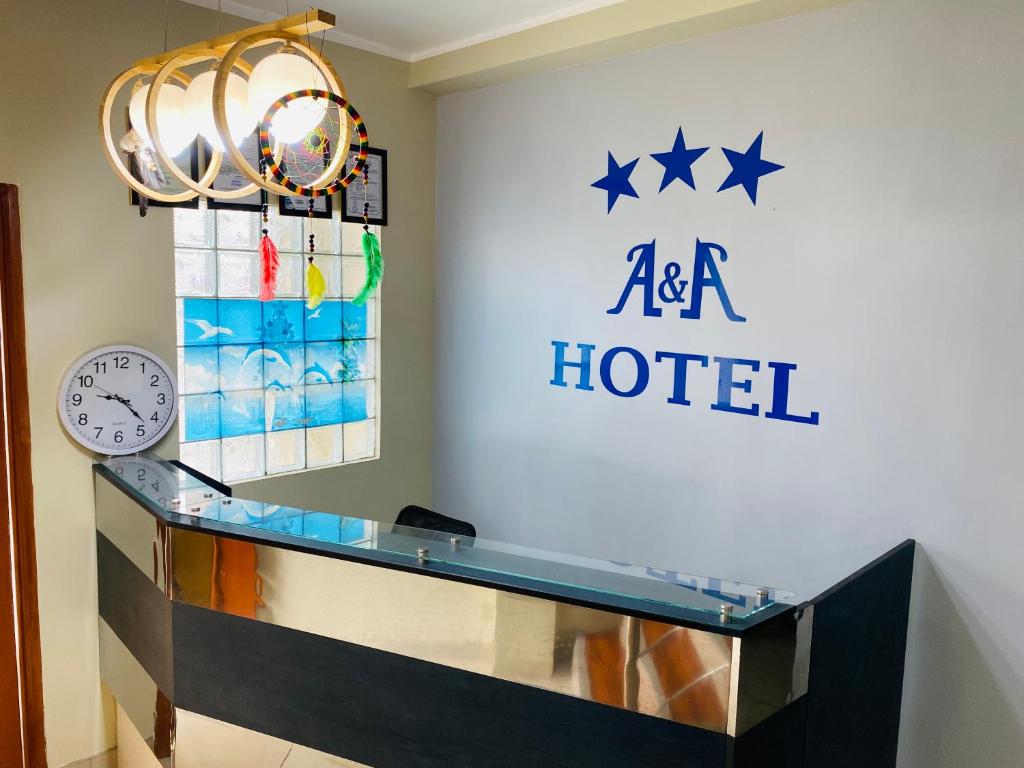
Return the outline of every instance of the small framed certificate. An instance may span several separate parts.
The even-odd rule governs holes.
[[[175,160],[179,168],[184,171],[195,181],[199,181],[199,140],[196,140]],[[170,203],[147,198],[149,207],[171,207],[195,209],[199,207],[198,196],[182,202]],[[186,191],[185,185],[181,183],[167,171],[163,169],[167,183],[158,190],[170,194],[176,194]],[[139,194],[133,189],[129,189],[129,199],[132,206],[139,206]],[[128,129],[132,128],[126,107],[125,111],[126,125]],[[161,160],[154,158],[157,164],[162,166]]]
[[[249,180],[236,166],[229,153],[225,152],[218,173],[211,185],[212,189],[226,191],[240,189],[250,184]],[[243,210],[261,212],[261,196],[258,189],[251,194],[241,198],[224,200],[211,197],[207,199],[209,209]],[[260,155],[258,139],[258,134],[254,132],[243,140],[239,148],[254,168],[258,168]],[[204,164],[208,163],[211,155],[211,147],[204,141]]]
[[[309,201],[313,199],[313,218],[322,218],[329,219],[332,215],[332,203],[331,196],[324,196],[313,198],[301,196],[279,196],[279,214],[285,216],[309,216]]]
[[[369,224],[383,226],[387,226],[387,150],[369,147],[366,169],[368,184],[364,186],[362,177],[356,180],[348,187],[342,189],[342,222],[363,224],[364,196],[365,188],[365,202],[368,203]],[[358,153],[358,147],[350,147],[350,152],[346,164],[346,172],[350,171],[355,164]]]

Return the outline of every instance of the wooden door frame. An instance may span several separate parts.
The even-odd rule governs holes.
[[[0,605],[0,627],[12,620],[17,630],[16,636],[8,637],[0,630],[0,666],[0,677],[5,665],[11,670],[11,653],[13,657],[21,727],[7,730],[20,738],[14,746],[22,753],[13,760],[5,755],[3,765],[42,768],[46,766],[38,608],[38,598],[26,355],[24,302],[18,188],[10,184],[0,184],[0,353],[0,394],[3,398],[0,416],[0,551],[0,595],[7,591],[13,598],[13,604]],[[0,710],[0,718],[9,718],[11,713]],[[0,723],[0,739],[6,731]],[[0,745],[6,751],[9,745]]]

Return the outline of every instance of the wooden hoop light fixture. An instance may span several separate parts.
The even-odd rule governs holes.
[[[335,27],[335,16],[317,8],[269,23],[242,30],[137,61],[113,80],[104,93],[100,108],[99,125],[103,149],[114,172],[124,183],[141,195],[165,203],[182,203],[200,196],[224,200],[240,199],[262,189],[279,195],[297,194],[253,165],[231,138],[227,98],[229,77],[235,72],[249,78],[254,67],[240,57],[249,50],[274,43],[282,43],[303,53],[328,86],[328,93],[341,99],[328,98],[335,104],[348,103],[347,91],[342,80],[329,61],[301,38]],[[196,180],[180,169],[161,142],[158,114],[159,95],[168,80],[186,88],[192,80],[182,69],[205,61],[217,62],[212,99],[213,120],[225,151],[213,149],[202,177]],[[115,101],[126,84],[151,77],[145,104],[145,126],[154,155],[163,167],[185,190],[173,193],[151,188],[132,174],[115,144],[111,128],[111,117]],[[348,155],[347,150],[333,153],[323,174],[303,188],[314,197],[326,194],[327,188],[336,188]],[[249,183],[237,189],[214,190],[212,184],[220,169],[226,154]],[[351,113],[339,108],[340,127],[343,145],[347,147],[353,128]],[[254,115],[253,128],[263,123],[266,115]],[[280,159],[280,148],[275,146],[273,160]],[[361,126],[361,140],[365,140],[365,128]],[[326,91],[310,89],[318,95]]]

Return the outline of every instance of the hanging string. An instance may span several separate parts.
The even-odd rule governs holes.
[[[168,39],[169,17],[169,10],[170,0],[166,0],[165,5],[165,15],[164,38],[164,46],[163,48],[164,52],[168,52]]]
[[[381,281],[384,265],[379,242],[374,233],[370,231],[369,222],[369,206],[368,197],[369,175],[369,166],[363,169],[363,226],[362,245],[367,271],[366,281],[362,289],[352,302],[357,306],[364,304],[373,293]]]
[[[316,75],[317,71],[315,62],[313,60],[311,55],[307,55],[307,60],[309,61],[311,69],[311,79],[310,88],[316,88],[317,84],[316,79]],[[309,21],[309,9],[307,9],[305,13],[305,25],[307,49],[311,52],[313,50],[310,42]],[[314,96],[312,100],[316,101],[318,97]]]

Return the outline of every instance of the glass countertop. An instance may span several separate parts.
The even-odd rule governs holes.
[[[795,594],[768,587],[619,562],[569,555],[480,538],[458,537],[436,531],[405,527],[359,518],[235,498],[169,462],[150,456],[114,457],[96,465],[96,470],[173,525],[211,530],[252,540],[411,570],[421,570],[436,575],[599,606],[621,609],[659,618],[716,627],[732,635],[792,606]],[[723,605],[729,618],[723,621]]]

